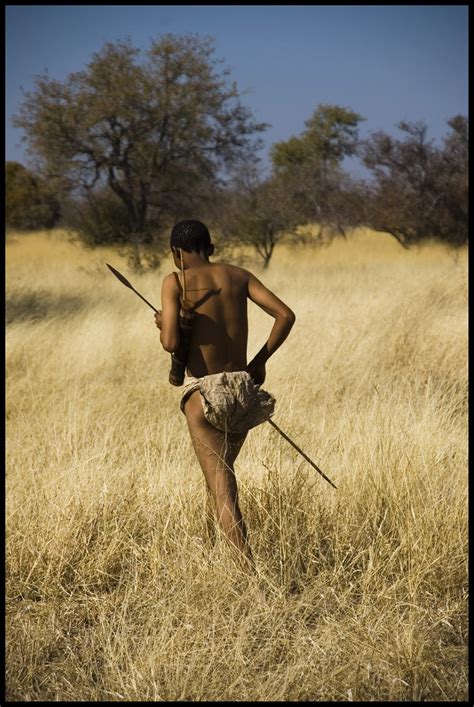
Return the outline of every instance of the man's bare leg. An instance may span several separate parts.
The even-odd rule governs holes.
[[[254,569],[251,551],[247,538],[247,530],[239,507],[237,485],[233,465],[246,437],[246,433],[239,435],[226,435],[212,426],[205,418],[200,397],[199,391],[195,391],[188,399],[185,404],[184,409],[194,449],[205,477],[208,488],[214,501],[217,517],[228,539],[239,551],[238,557],[244,569],[250,573]]]
[[[216,514],[214,500],[213,496],[207,483],[205,480],[205,490],[206,496],[204,522],[204,535],[206,540],[212,545],[214,545],[216,538],[215,518]]]

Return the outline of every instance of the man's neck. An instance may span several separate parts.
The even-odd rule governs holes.
[[[183,250],[182,252],[183,258],[183,265],[185,269],[204,266],[209,265],[209,260],[205,257],[199,253],[193,252],[187,252]]]

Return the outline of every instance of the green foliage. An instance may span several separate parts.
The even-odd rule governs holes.
[[[45,75],[37,77],[34,91],[28,92],[14,123],[23,129],[30,151],[41,159],[48,173],[62,179],[69,187],[88,194],[107,185],[121,203],[125,219],[124,231],[143,244],[151,243],[153,230],[178,212],[191,208],[218,179],[220,172],[256,149],[255,135],[267,126],[254,121],[249,110],[241,104],[235,83],[228,85],[228,69],[219,74],[213,54],[212,41],[208,38],[167,34],[152,42],[144,60],[130,42],[106,43],[100,52],[94,53],[85,70],[69,75],[63,83]]]
[[[308,160],[308,146],[305,139],[301,137],[293,137],[286,141],[275,143],[271,149],[271,157],[275,168],[281,170],[292,171],[296,168],[303,166]]]
[[[71,229],[78,233],[84,244],[92,247],[105,245],[122,244],[127,243],[132,237],[127,223],[125,207],[119,198],[109,188],[105,187],[94,193],[90,193],[83,198],[69,201],[65,212],[66,223]]]
[[[274,145],[271,153],[275,175],[284,178],[288,195],[298,209],[303,222],[316,222],[319,227],[319,241],[326,242],[336,234],[345,235],[346,229],[360,224],[360,197],[358,187],[342,170],[340,165],[343,159],[355,155],[359,146],[358,125],[364,118],[354,111],[339,106],[321,104],[305,123],[306,128],[301,135]]]
[[[364,143],[363,158],[366,165],[373,172],[375,180],[368,194],[365,207],[365,221],[371,228],[390,233],[405,247],[424,240],[436,238],[454,245],[460,245],[466,242],[468,237],[467,217],[468,213],[468,152],[467,119],[462,116],[456,116],[448,122],[451,132],[446,138],[442,147],[438,148],[427,137],[428,128],[424,122],[412,123],[401,121],[397,127],[404,133],[404,138],[398,140],[382,132],[375,133]]]
[[[6,162],[5,169],[6,192],[5,197],[5,217],[7,227],[23,230],[51,228],[57,223],[60,213],[60,208],[58,200],[41,178],[33,174],[18,162]]]
[[[354,155],[358,147],[358,124],[364,118],[351,110],[339,106],[319,105],[310,119],[306,121],[306,130],[298,137],[293,136],[287,141],[276,143],[272,148],[273,174],[265,180],[259,180],[254,166],[247,162],[246,171],[241,169],[232,192],[228,195],[225,211],[226,223],[223,230],[232,238],[253,246],[262,259],[264,269],[268,266],[276,245],[286,235],[296,238],[296,227],[314,221],[319,225],[318,242],[326,243],[336,234],[345,235],[345,229],[359,224],[361,211],[359,190],[352,180],[342,171],[340,164],[344,158]]]
[[[104,187],[94,193],[90,192],[82,199],[68,199],[64,209],[64,222],[80,239],[85,246],[91,248],[108,245],[116,246],[121,253],[127,258],[129,266],[133,270],[142,272],[148,269],[154,269],[160,265],[164,253],[168,244],[168,239],[164,233],[164,229],[153,228],[148,225],[148,233],[136,234],[130,230],[125,206],[110,188]]]
[[[344,235],[347,229],[362,225],[392,234],[404,247],[432,238],[439,239],[456,247],[468,240],[468,123],[465,117],[458,115],[448,121],[450,131],[441,148],[428,138],[428,129],[424,122],[412,123],[402,120],[398,126],[403,135],[401,140],[382,132],[376,132],[363,142],[358,139],[358,124],[364,118],[351,110],[336,106],[320,105],[306,124],[306,128],[301,135],[276,144],[272,149],[274,174],[284,178],[288,192],[304,219],[319,224],[321,240],[325,241],[338,233]],[[352,179],[341,169],[342,159],[356,155],[360,156],[374,176],[370,184]]]
[[[226,238],[247,245],[251,245],[261,259],[264,270],[268,267],[276,245],[287,235],[294,231],[301,222],[302,214],[288,187],[287,180],[278,175],[264,180],[260,179],[254,164],[243,166],[233,185],[233,190],[227,193],[220,216],[219,225]]]
[[[447,122],[451,131],[445,139],[439,158],[440,166],[437,176],[438,178],[439,200],[436,212],[436,232],[439,238],[454,245],[462,245],[468,241],[468,203],[469,199],[468,166],[469,153],[468,138],[468,122],[466,117],[457,114]]]
[[[320,104],[311,117],[305,122],[306,128],[299,137],[292,137],[287,141],[276,143],[272,149],[271,155],[275,171],[287,172],[309,164],[318,165],[324,169],[337,167],[344,158],[355,154],[358,144],[358,123],[365,119],[354,111],[339,106]]]

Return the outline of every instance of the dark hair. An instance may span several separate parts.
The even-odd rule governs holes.
[[[210,234],[205,224],[197,220],[193,220],[189,219],[178,222],[173,228],[171,232],[170,243],[170,247],[180,248],[188,252],[194,251],[198,252],[207,250],[211,242]]]

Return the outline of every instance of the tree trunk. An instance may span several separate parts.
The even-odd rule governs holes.
[[[268,268],[274,249],[276,242],[275,236],[273,228],[270,225],[267,230],[267,237],[264,243],[263,256],[264,260],[263,269],[265,270]]]
[[[140,274],[144,272],[144,268],[142,259],[141,255],[139,238],[138,237],[138,233],[134,231],[131,235],[132,236],[131,247],[128,258],[128,262],[131,268],[136,272]]]
[[[375,231],[388,233],[394,237],[400,244],[404,248],[409,251],[409,246],[404,239],[402,233],[394,230],[387,227],[381,226],[380,227],[370,224],[369,227]]]
[[[346,240],[347,240],[347,235],[345,229],[339,224],[337,224],[337,229],[340,235]]]
[[[265,271],[268,267],[272,256],[272,251],[270,251],[270,252],[264,255],[263,271],[264,269]]]

